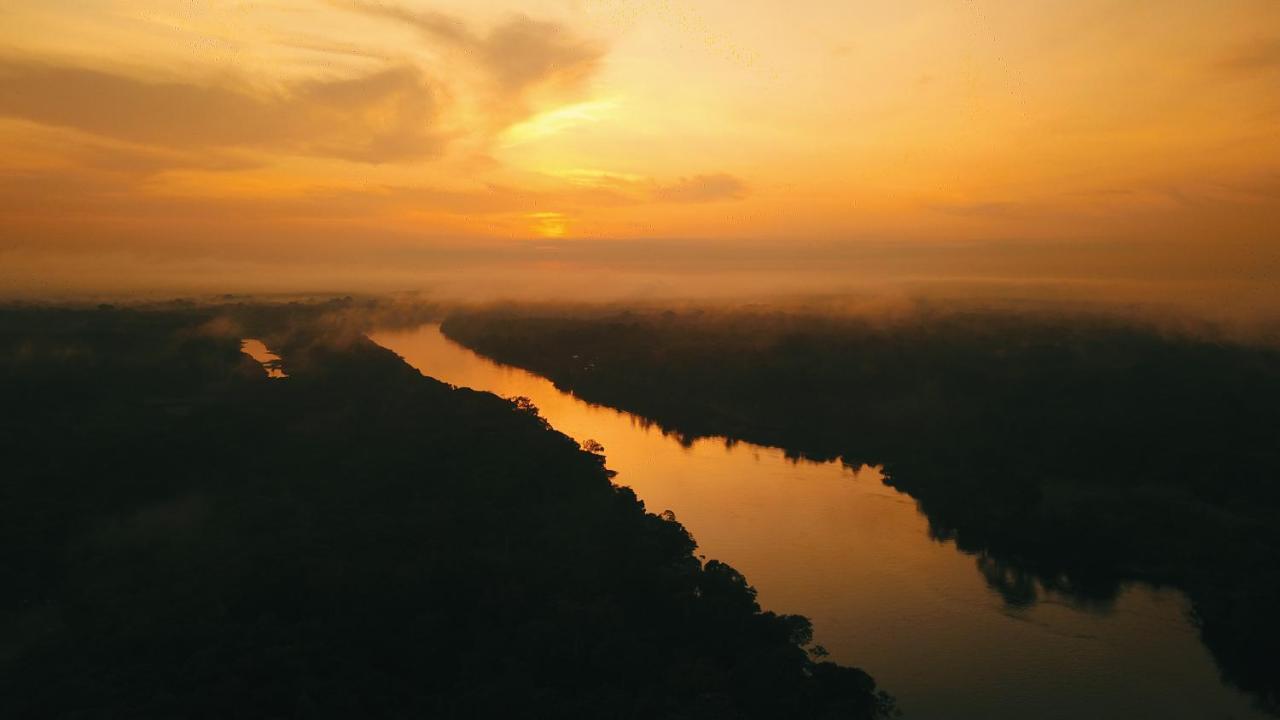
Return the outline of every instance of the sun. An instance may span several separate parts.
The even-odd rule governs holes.
[[[560,238],[566,236],[568,224],[568,219],[563,213],[555,212],[535,212],[525,216],[532,221],[531,229],[539,236],[546,238]]]

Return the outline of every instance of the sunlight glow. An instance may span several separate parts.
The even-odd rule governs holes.
[[[567,232],[567,219],[564,214],[556,212],[538,212],[526,215],[532,222],[531,230],[538,235],[545,238],[560,238],[565,236]]]
[[[604,121],[619,107],[619,102],[612,100],[594,100],[561,107],[535,116],[508,129],[503,135],[503,147],[512,147],[548,137],[585,125],[598,123]]]

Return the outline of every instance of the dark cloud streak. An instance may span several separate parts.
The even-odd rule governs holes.
[[[724,173],[697,175],[682,179],[672,184],[656,187],[652,194],[653,199],[660,202],[689,203],[701,203],[744,198],[748,192],[744,183],[734,176]]]
[[[1218,67],[1223,70],[1233,73],[1253,74],[1266,71],[1280,69],[1280,37],[1256,41],[1236,48],[1220,60]]]

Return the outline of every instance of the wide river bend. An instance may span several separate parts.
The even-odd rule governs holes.
[[[807,616],[814,622],[815,638],[837,661],[862,667],[897,698],[906,718],[990,719],[1019,718],[1263,718],[1247,696],[1225,685],[1188,617],[1188,601],[1177,591],[1133,584],[1107,607],[1084,607],[1042,588],[1038,602],[1026,607],[1010,607],[985,581],[977,558],[929,537],[927,522],[911,498],[884,485],[877,469],[788,459],[782,450],[722,439],[704,439],[687,446],[635,415],[588,403],[557,389],[546,378],[492,362],[445,338],[434,324],[414,329],[377,331],[370,337],[431,378],[507,397],[528,396],[554,428],[580,441],[593,439],[603,444],[608,466],[618,472],[615,482],[632,487],[653,513],[671,509],[699,543],[698,553],[733,564],[757,589],[764,608]]]

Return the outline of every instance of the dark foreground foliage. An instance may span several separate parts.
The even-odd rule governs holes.
[[[1173,584],[1190,594],[1204,639],[1229,680],[1252,692],[1274,712],[1280,703],[1280,352],[1093,315],[996,312],[927,312],[893,320],[772,312],[557,311],[508,308],[452,315],[442,326],[448,336],[494,359],[534,370],[584,398],[638,413],[685,437],[722,436],[782,447],[798,456],[885,465],[889,483],[915,497],[936,535],[980,556],[983,575],[1010,603],[1034,603],[1040,585],[1104,604],[1125,580]]]
[[[890,704],[864,672],[810,659],[808,621],[761,611],[745,579],[726,564],[697,561],[692,540],[680,525],[647,513],[629,490],[611,485],[601,457],[582,450],[531,412],[491,395],[455,389],[422,377],[391,353],[322,319],[321,307],[154,310],[0,310],[0,452],[5,467],[0,485],[0,718],[104,717],[356,717],[861,718],[881,715]],[[291,377],[273,381],[238,348],[241,333],[266,339]]]

